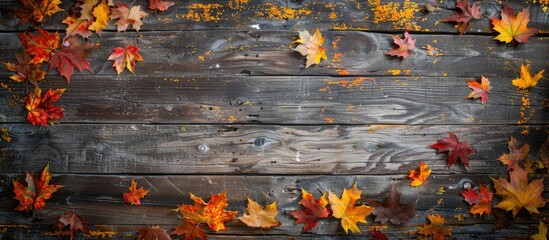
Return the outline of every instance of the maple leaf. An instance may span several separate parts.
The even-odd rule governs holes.
[[[451,236],[451,228],[448,228],[445,223],[445,219],[439,215],[435,215],[431,215],[427,216],[430,222],[430,224],[425,224],[417,228],[419,229],[418,233],[425,236],[432,236],[432,240],[444,240],[447,236]]]
[[[68,25],[66,29],[66,37],[78,35],[80,35],[84,38],[88,38],[93,33],[88,29],[91,24],[92,24],[93,20],[83,19],[82,17],[78,18],[69,15],[61,22]]]
[[[456,7],[462,11],[457,12],[441,21],[446,22],[458,22],[458,30],[461,34],[465,33],[468,27],[469,23],[472,19],[478,19],[482,16],[480,10],[476,4],[469,5],[468,0],[464,0],[456,2]]]
[[[142,186],[138,190],[137,187],[137,182],[132,179],[130,186],[128,188],[130,192],[126,193],[123,194],[123,197],[126,202],[126,203],[130,203],[132,205],[139,205],[141,204],[140,199],[145,197],[148,194],[149,190],[145,190]]]
[[[530,150],[530,145],[528,144],[524,144],[521,148],[519,143],[516,138],[511,137],[508,143],[509,154],[503,154],[497,159],[500,161],[505,165],[507,165],[507,170],[516,169],[521,161],[527,158]]]
[[[467,189],[461,193],[465,201],[469,203],[472,207],[470,211],[471,214],[479,214],[481,217],[485,213],[490,216],[491,212],[491,204],[493,193],[486,185],[480,184],[478,191],[470,188]]]
[[[35,64],[29,63],[32,59],[29,54],[22,50],[20,50],[15,54],[18,62],[17,64],[6,62],[2,62],[6,67],[8,71],[17,73],[9,78],[17,82],[22,82],[28,80],[32,85],[36,86],[38,81],[42,81],[45,77],[46,73],[47,72],[40,70],[41,64]]]
[[[499,34],[495,39],[506,43],[510,43],[513,39],[519,43],[528,42],[528,38],[536,33],[539,30],[532,28],[528,28],[527,25],[529,21],[529,7],[524,9],[515,16],[512,8],[506,5],[505,5],[501,12],[501,19],[491,18],[494,28]]]
[[[139,229],[139,234],[137,238],[137,240],[171,240],[170,236],[168,235],[164,229],[162,229],[158,226],[154,226],[150,227],[143,227]]]
[[[546,225],[540,220],[539,222],[538,229],[538,233],[534,235],[531,236],[531,239],[534,240],[547,240],[547,235],[548,229]]]
[[[31,21],[32,19],[33,24],[43,22],[46,16],[50,16],[58,12],[63,11],[58,5],[62,2],[59,0],[19,0],[23,5],[23,7],[14,10],[14,12],[19,19],[19,24],[23,24]]]
[[[536,75],[532,76],[530,73],[530,66],[528,63],[527,65],[521,64],[521,66],[520,77],[513,80],[512,79],[512,84],[518,88],[519,89],[528,89],[528,88],[536,86],[540,78],[541,79],[542,78],[542,74],[545,73],[543,69],[539,71]]]
[[[103,29],[107,27],[109,19],[109,9],[110,9],[105,0],[102,0],[93,10],[92,14],[93,14],[95,20],[88,28],[88,29],[96,32],[100,35],[102,30]]]
[[[398,45],[398,47],[396,47],[390,50],[385,54],[393,56],[403,57],[403,59],[406,59],[409,55],[410,50],[415,49],[415,45],[416,39],[414,39],[410,36],[407,30],[404,34],[404,39],[402,39],[398,36],[394,35],[392,35],[393,40],[394,38],[394,43]]]
[[[382,224],[389,222],[396,225],[404,224],[408,222],[410,218],[414,217],[416,213],[415,209],[418,201],[418,199],[407,204],[401,204],[400,199],[401,193],[395,190],[395,185],[392,185],[389,196],[384,203],[376,200],[368,200],[370,206],[374,208],[372,214],[376,215],[375,220],[373,220]]]
[[[134,73],[134,67],[136,61],[143,61],[142,56],[138,53],[139,48],[135,46],[130,44],[124,49],[118,47],[114,49],[114,53],[109,56],[108,60],[113,60],[114,62],[113,66],[118,74],[119,74],[124,70],[125,66],[130,72]]]
[[[461,162],[469,169],[469,155],[476,153],[469,144],[465,142],[459,142],[457,136],[451,132],[448,133],[450,137],[437,140],[437,142],[430,147],[437,149],[438,153],[447,152],[449,156],[448,161],[448,168],[457,161],[457,158],[460,158]]]
[[[496,231],[505,228],[513,223],[515,219],[511,214],[506,211],[502,209],[497,208],[493,208],[492,211],[494,218],[493,217],[494,225],[491,231]]]
[[[325,40],[318,29],[316,29],[315,33],[311,36],[308,30],[298,31],[299,35],[299,39],[294,42],[300,44],[292,50],[299,52],[302,56],[306,56],[306,64],[305,68],[309,67],[313,64],[319,64],[322,59],[327,59],[326,52],[322,46]]]
[[[50,64],[49,71],[53,69],[57,68],[61,76],[65,77],[68,83],[70,84],[71,77],[74,71],[74,68],[78,69],[81,73],[84,70],[90,71],[88,72],[93,73],[89,63],[86,58],[92,52],[95,47],[93,45],[86,43],[81,43],[78,37],[71,36],[67,38],[64,42],[63,46],[60,50],[56,50],[51,56],[49,63]]]
[[[80,215],[70,210],[69,210],[64,214],[63,214],[55,225],[54,228],[61,231],[65,227],[70,225],[70,239],[72,240],[76,234],[76,233],[79,229],[81,231],[85,234],[90,234],[87,221]]]
[[[414,180],[410,183],[410,186],[416,187],[419,186],[425,182],[428,178],[431,173],[431,169],[428,169],[428,165],[420,161],[420,166],[419,170],[409,170],[409,174],[408,177]]]
[[[539,213],[538,208],[545,206],[547,200],[541,195],[544,190],[543,178],[534,180],[529,183],[527,177],[528,173],[520,167],[518,167],[509,172],[510,178],[510,182],[502,178],[495,179],[491,178],[494,183],[497,195],[504,199],[494,207],[503,209],[507,211],[512,211],[514,217],[523,207],[531,213]]]
[[[183,204],[179,206],[177,210],[187,219],[197,223],[206,223],[214,231],[225,230],[226,228],[223,222],[234,220],[237,213],[237,211],[226,211],[225,208],[228,207],[228,201],[226,196],[226,192],[222,192],[224,193],[214,195],[212,194],[208,203],[206,204],[203,199],[192,194],[191,193],[190,197],[192,201],[193,199],[194,205],[189,205]]]
[[[319,219],[328,217],[330,213],[326,207],[329,202],[324,193],[317,201],[312,194],[302,189],[302,199],[299,203],[305,208],[292,211],[290,215],[297,219],[295,224],[304,223],[303,229],[306,233],[310,231],[317,226]]]
[[[374,229],[369,231],[368,234],[371,235],[371,240],[389,240],[386,235],[381,232],[378,228],[374,228]]]
[[[374,210],[371,206],[362,205],[355,208],[355,202],[361,198],[360,196],[362,191],[359,191],[356,186],[356,181],[353,186],[349,189],[344,189],[341,199],[330,191],[328,194],[330,205],[333,213],[331,214],[336,218],[341,219],[341,225],[347,234],[349,229],[354,233],[358,232],[359,233],[361,232],[357,225],[358,222],[367,223],[366,218]]]
[[[13,180],[14,191],[15,195],[14,199],[19,200],[19,204],[14,210],[20,211],[24,211],[28,212],[32,210],[40,210],[46,206],[46,200],[51,198],[53,193],[63,186],[57,185],[50,185],[49,182],[52,176],[49,171],[49,162],[42,171],[39,179],[34,178],[33,174],[27,172],[25,180],[27,183],[27,187],[15,180]]]
[[[41,125],[45,126],[48,123],[52,124],[64,116],[63,108],[53,105],[52,103],[59,100],[65,89],[58,89],[54,90],[50,89],[43,95],[41,89],[35,86],[35,90],[28,95],[25,101],[25,108],[29,111],[27,115],[27,120],[34,125]]]
[[[183,224],[175,227],[174,231],[169,234],[172,235],[179,235],[177,236],[185,235],[185,236],[184,240],[193,240],[197,239],[206,240],[207,236],[203,229],[199,226],[191,221],[183,219]]]
[[[256,202],[249,198],[248,199],[248,204],[246,209],[249,214],[246,214],[238,218],[238,219],[244,223],[249,227],[268,229],[279,226],[281,223],[275,218],[278,214],[278,210],[277,208],[276,201],[268,205],[264,208]]]
[[[142,24],[141,19],[149,15],[147,13],[140,10],[140,6],[135,6],[129,9],[127,3],[116,3],[117,7],[112,9],[112,11],[109,17],[114,20],[115,19],[119,19],[114,24],[118,26],[116,31],[126,31],[130,23],[136,31],[139,31]]]
[[[156,10],[160,11],[164,11],[166,10],[174,4],[174,2],[170,2],[161,0],[148,0],[149,2],[149,9],[156,11]]]
[[[107,25],[108,20],[109,8],[104,0],[103,1],[97,0],[84,0],[83,4],[80,6],[81,10],[78,17],[69,14],[62,23],[69,25],[66,30],[66,38],[70,36],[80,35],[84,38],[88,38],[92,33],[94,31],[100,34],[102,29],[104,29]]]
[[[55,50],[59,48],[59,44],[60,40],[58,33],[50,34],[46,31],[42,29],[38,29],[37,35],[34,35],[28,32],[23,33],[18,35],[21,40],[23,45],[26,47],[26,52],[34,58],[28,63],[34,64],[38,64],[49,60],[51,55]]]
[[[468,98],[472,98],[474,99],[481,98],[481,104],[485,104],[488,98],[488,97],[487,93],[490,92],[491,88],[489,79],[483,76],[481,76],[481,83],[480,83],[475,80],[467,80],[468,87],[472,89],[473,91],[466,97]]]

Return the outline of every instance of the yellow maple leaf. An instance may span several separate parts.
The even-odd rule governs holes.
[[[349,229],[354,233],[358,232],[359,233],[361,232],[357,224],[359,222],[363,223],[367,223],[366,216],[370,215],[374,208],[364,205],[359,206],[355,208],[355,202],[362,197],[360,197],[362,191],[359,191],[356,186],[356,182],[350,189],[344,189],[341,199],[331,192],[329,192],[329,200],[331,207],[333,213],[331,214],[336,218],[341,219],[341,225],[347,234]]]
[[[521,66],[520,77],[513,80],[512,79],[512,84],[518,88],[519,89],[528,89],[528,88],[536,86],[539,80],[543,77],[542,75],[544,72],[544,70],[540,70],[536,75],[532,76],[530,73],[530,66],[528,63],[527,65],[521,64]]]
[[[302,31],[298,31],[299,33],[299,39],[294,42],[297,43],[301,43],[297,47],[292,50],[297,51],[303,56],[306,56],[306,60],[307,59],[305,68],[307,68],[313,64],[319,64],[322,59],[327,59],[325,50],[322,46],[325,40],[317,28],[313,36],[306,30]]]
[[[107,27],[107,24],[109,20],[109,7],[106,2],[107,1],[103,0],[94,9],[92,13],[95,18],[95,21],[90,25],[88,29],[96,32],[100,35],[101,30]]]
[[[494,207],[508,211],[512,211],[514,217],[523,207],[531,213],[539,213],[538,208],[544,207],[547,201],[541,194],[544,190],[543,178],[534,180],[529,183],[526,171],[520,167],[518,167],[513,169],[513,171],[509,172],[510,178],[510,182],[502,178],[494,179],[492,178],[497,195],[504,199]]]
[[[534,240],[547,240],[547,235],[548,229],[546,225],[540,220],[539,222],[538,229],[538,233],[534,235],[531,236],[531,239]]]
[[[506,5],[501,12],[501,19],[491,18],[495,30],[500,33],[495,39],[506,43],[510,43],[513,39],[520,43],[524,42],[528,42],[528,38],[536,33],[539,30],[532,28],[528,28],[527,25],[529,21],[529,7],[524,9],[515,16],[512,9]]]
[[[248,205],[246,209],[249,214],[246,214],[238,218],[241,221],[250,227],[268,229],[272,227],[278,227],[281,223],[275,218],[278,214],[278,210],[277,208],[276,201],[268,205],[264,209],[261,205],[249,198],[248,199]]]
[[[448,228],[445,223],[445,219],[439,215],[435,215],[431,215],[427,216],[429,220],[430,224],[425,224],[417,228],[419,229],[418,233],[425,236],[432,236],[432,240],[442,240],[446,239],[446,236],[451,236],[451,228]]]

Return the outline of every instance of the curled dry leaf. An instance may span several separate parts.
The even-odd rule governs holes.
[[[143,227],[139,230],[139,234],[137,238],[137,240],[171,240],[170,236],[168,235],[164,229],[162,229],[158,226],[154,226],[150,227]]]
[[[509,172],[510,182],[502,178],[495,179],[491,178],[494,184],[496,190],[496,194],[504,199],[494,207],[503,209],[507,211],[512,211],[514,217],[516,216],[520,210],[524,208],[531,213],[539,213],[538,208],[544,207],[548,200],[543,197],[542,194],[544,190],[543,178],[534,180],[528,183],[528,173],[523,169],[518,167]]]
[[[149,15],[145,12],[141,11],[140,6],[134,6],[129,10],[127,3],[117,3],[116,5],[117,7],[112,9],[112,11],[109,17],[113,20],[118,19],[114,24],[118,26],[116,31],[126,31],[130,23],[136,31],[140,31],[140,26],[143,24],[141,19]]]
[[[460,12],[457,12],[441,21],[446,22],[456,22],[457,24],[458,30],[461,34],[465,33],[468,27],[469,23],[472,19],[478,19],[482,16],[480,10],[476,4],[469,5],[468,0],[456,1],[456,7],[460,9]]]
[[[234,220],[237,213],[237,211],[226,211],[225,208],[228,207],[228,201],[226,196],[226,192],[218,194],[212,194],[208,203],[207,203],[201,198],[191,194],[190,198],[194,201],[194,205],[189,205],[183,204],[179,206],[176,210],[182,214],[184,218],[193,222],[198,223],[202,223],[207,224],[213,231],[226,230],[225,222],[227,221]]]
[[[481,81],[480,83],[475,80],[467,80],[468,87],[472,89],[473,91],[466,97],[475,99],[480,98],[482,104],[485,104],[488,98],[488,94],[486,93],[490,92],[491,88],[489,79],[483,76],[481,76]]]
[[[341,225],[347,234],[349,229],[354,233],[358,232],[359,233],[361,232],[357,224],[359,222],[363,223],[367,223],[366,217],[372,213],[373,208],[369,206],[363,205],[356,207],[355,202],[361,198],[360,196],[362,191],[359,191],[356,186],[356,181],[353,186],[349,189],[344,189],[341,199],[331,192],[328,193],[330,205],[333,213],[331,214],[336,218],[341,219]]]
[[[58,12],[63,11],[58,5],[62,2],[59,0],[19,0],[24,5],[19,8],[14,10],[15,15],[19,18],[19,24],[23,24],[29,22],[30,22],[34,25],[44,22],[45,16],[50,16]]]
[[[409,175],[407,176],[413,180],[410,184],[410,186],[416,187],[421,185],[427,180],[431,173],[431,169],[428,169],[428,165],[420,161],[420,166],[419,170],[409,170]]]
[[[278,210],[277,208],[276,201],[268,205],[264,208],[256,202],[249,198],[248,199],[248,204],[246,209],[249,214],[246,214],[238,218],[238,219],[244,223],[249,227],[268,229],[279,226],[281,223],[275,218],[278,214]]]
[[[46,205],[46,200],[51,198],[53,193],[63,186],[57,185],[50,185],[49,183],[52,177],[49,170],[49,162],[42,171],[39,179],[34,178],[33,174],[27,172],[25,180],[27,183],[26,187],[22,184],[14,180],[13,181],[14,191],[15,195],[14,199],[19,200],[19,204],[14,210],[20,211],[24,211],[28,212],[32,210],[39,210],[43,209]]]
[[[457,161],[457,158],[460,158],[461,162],[469,169],[469,156],[475,152],[470,145],[466,142],[460,142],[455,134],[451,132],[448,132],[450,138],[444,138],[439,140],[434,144],[430,147],[437,149],[439,153],[448,152],[448,168]]]
[[[66,89],[58,89],[54,90],[50,89],[43,95],[41,89],[36,86],[33,92],[29,93],[25,101],[25,108],[29,111],[27,115],[27,120],[34,125],[44,125],[56,123],[58,119],[64,117],[64,111],[61,107],[53,105],[53,102],[58,101],[65,90]]]
[[[302,56],[306,56],[306,60],[307,59],[305,68],[307,68],[313,64],[319,64],[322,59],[327,59],[325,50],[322,46],[325,40],[318,29],[316,29],[315,34],[311,36],[307,30],[299,31],[299,39],[294,42],[301,44],[292,50],[299,52]]]
[[[514,40],[519,43],[528,42],[528,38],[538,32],[538,30],[533,28],[528,28],[527,25],[529,21],[529,7],[525,8],[515,16],[512,8],[507,5],[505,5],[501,12],[501,19],[491,18],[494,29],[500,34],[494,38],[504,43],[509,43]]]
[[[516,138],[511,137],[508,143],[509,154],[503,154],[497,159],[505,165],[507,165],[507,170],[511,170],[520,167],[519,164],[521,161],[527,158],[530,150],[530,145],[528,144],[524,144],[521,148],[520,144]]]
[[[376,216],[374,221],[379,222],[382,224],[389,222],[396,225],[404,224],[409,222],[410,218],[414,217],[416,213],[415,209],[419,198],[407,204],[400,204],[400,198],[401,194],[395,188],[394,183],[391,188],[389,196],[384,203],[376,200],[368,200],[369,203],[374,209],[372,213]]]
[[[8,71],[17,73],[9,78],[17,82],[22,82],[28,80],[32,85],[37,86],[37,82],[43,80],[47,72],[40,70],[41,64],[35,64],[29,63],[32,59],[28,53],[22,50],[21,50],[16,53],[17,64],[6,62],[2,62],[6,67]]]
[[[472,214],[479,214],[481,217],[485,213],[490,216],[491,212],[491,204],[493,196],[493,193],[486,185],[480,184],[478,190],[476,190],[469,188],[461,193],[465,201],[472,205],[470,212]]]
[[[394,43],[399,46],[390,50],[385,54],[393,56],[401,57],[405,59],[409,56],[410,50],[411,50],[415,49],[415,45],[416,39],[413,39],[408,32],[404,32],[404,39],[402,39],[398,36],[393,34],[392,38],[394,39]]]
[[[528,88],[536,86],[539,80],[543,77],[544,69],[540,70],[536,75],[532,76],[530,73],[530,66],[528,63],[527,65],[521,64],[521,66],[520,77],[513,80],[512,79],[512,84],[518,88],[519,89],[528,89]]]
[[[143,59],[139,52],[139,48],[131,44],[126,47],[126,49],[118,47],[114,49],[114,53],[109,56],[108,60],[113,60],[114,62],[113,66],[119,75],[126,67],[130,72],[134,73],[134,67],[136,61],[142,61]]]
[[[207,239],[207,235],[204,231],[199,225],[192,222],[192,221],[181,219],[183,220],[183,224],[176,226],[173,232],[170,233],[170,235],[179,235],[177,236],[185,235],[184,240],[194,240],[198,239],[205,240]]]
[[[446,239],[446,236],[451,236],[451,228],[448,228],[445,223],[445,219],[439,215],[438,214],[436,215],[431,215],[427,216],[430,222],[429,224],[425,224],[422,226],[418,227],[418,233],[425,236],[431,236],[433,240],[442,240]]]
[[[306,233],[310,231],[317,226],[319,219],[329,217],[330,211],[326,207],[328,203],[328,199],[326,198],[326,194],[323,194],[317,201],[312,194],[302,189],[302,200],[298,203],[303,206],[303,209],[293,210],[295,211],[290,212],[290,215],[297,219],[295,224],[304,223],[303,229]]]
[[[126,203],[128,203],[132,205],[139,205],[141,204],[140,199],[144,198],[147,194],[148,194],[149,190],[145,190],[142,186],[138,190],[137,187],[137,182],[132,179],[130,186],[128,188],[130,192],[125,193],[124,192],[123,197]]]
[[[60,231],[67,226],[71,226],[69,227],[70,235],[70,239],[73,240],[78,230],[82,231],[85,234],[90,234],[90,232],[88,226],[88,222],[80,215],[70,210],[69,210],[64,214],[63,214],[53,228]]]

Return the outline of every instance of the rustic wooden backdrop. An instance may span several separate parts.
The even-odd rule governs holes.
[[[378,225],[368,216],[368,224],[359,225],[363,234],[345,235],[334,218],[321,220],[319,228],[305,235],[287,212],[298,208],[301,187],[317,195],[328,190],[339,193],[356,181],[365,198],[386,199],[391,184],[395,183],[405,202],[419,198],[417,215],[408,225],[381,229],[391,238],[414,239],[415,226],[425,223],[428,214],[440,214],[448,220],[455,238],[499,239],[512,236],[527,237],[537,232],[538,218],[548,223],[549,209],[544,207],[538,216],[519,218],[508,228],[492,232],[494,217],[471,216],[459,192],[464,184],[491,184],[489,177],[507,177],[505,168],[496,158],[507,151],[507,141],[511,135],[532,146],[531,158],[538,159],[540,144],[548,138],[549,81],[545,78],[531,91],[517,91],[510,81],[517,77],[520,63],[531,63],[532,72],[547,68],[549,47],[547,39],[549,11],[540,1],[509,0],[505,2],[517,11],[530,5],[530,26],[542,30],[526,44],[501,44],[493,39],[489,16],[498,16],[501,5],[497,0],[476,1],[485,13],[482,19],[473,21],[467,35],[459,35],[453,25],[439,21],[453,13],[455,1],[435,1],[439,8],[432,12],[424,10],[429,0],[388,1],[384,0],[227,0],[176,1],[168,11],[150,14],[139,31],[117,32],[112,25],[100,37],[94,34],[88,41],[99,45],[89,59],[95,74],[75,73],[70,85],[53,71],[41,88],[68,88],[60,102],[66,115],[58,125],[36,128],[25,121],[26,111],[21,103],[30,87],[9,81],[10,73],[0,66],[0,81],[6,87],[0,90],[0,118],[13,138],[10,143],[1,142],[0,185],[0,235],[3,239],[43,239],[62,212],[73,209],[87,218],[94,228],[116,239],[134,239],[138,228],[155,224],[169,230],[180,222],[172,209],[180,203],[190,203],[189,193],[204,197],[227,190],[231,209],[243,213],[247,196],[263,204],[278,200],[282,226],[269,230],[254,230],[237,221],[228,224],[228,231],[208,233],[211,238],[259,238],[272,239],[367,238],[368,229]],[[14,211],[11,178],[22,178],[25,171],[40,171],[48,161],[54,174],[53,183],[65,185],[37,216]],[[20,4],[14,0],[0,0],[0,61],[12,61],[21,44],[16,34],[25,30],[9,11]],[[328,60],[304,70],[304,58],[289,48],[299,29],[313,31],[317,28],[325,35]],[[445,156],[428,146],[446,135],[450,130],[472,145],[477,152],[472,158],[469,170],[458,164],[447,169]],[[136,64],[136,72],[117,75],[108,59],[113,48],[136,44],[145,60]],[[384,54],[393,47],[391,34],[401,34],[407,29],[417,41],[416,48],[405,61]],[[480,79],[482,74],[491,80],[493,89],[486,104],[465,98],[470,91],[465,80]],[[151,191],[139,207],[126,205],[121,198],[132,178]],[[432,176],[422,187],[409,187],[408,170],[417,168],[419,159],[433,168]],[[63,32],[65,12],[47,18],[46,30]],[[380,11],[379,6],[398,1],[402,16]],[[134,0],[133,5],[149,6],[145,0]],[[546,191],[549,179],[543,171],[534,177],[545,177]],[[61,8],[68,9],[73,2],[64,0]]]

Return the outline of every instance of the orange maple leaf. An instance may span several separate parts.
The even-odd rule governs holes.
[[[52,103],[59,100],[65,89],[58,89],[54,90],[50,89],[43,95],[41,89],[35,86],[34,92],[29,93],[25,101],[25,108],[29,111],[27,115],[27,120],[34,125],[41,125],[45,126],[49,123],[52,124],[64,116],[63,108],[53,105]]]
[[[530,145],[528,144],[524,144],[521,148],[519,143],[516,138],[511,137],[508,143],[509,154],[502,154],[497,160],[501,161],[504,165],[507,165],[507,170],[516,169],[521,161],[527,158],[530,150]]]
[[[22,50],[21,50],[16,53],[17,64],[6,62],[2,62],[6,67],[8,71],[17,73],[9,78],[17,82],[22,82],[28,80],[32,85],[37,86],[37,82],[43,80],[47,72],[40,70],[41,64],[35,64],[29,63],[32,59],[29,54]]]
[[[485,104],[488,98],[488,94],[486,93],[490,92],[491,88],[489,79],[483,76],[481,76],[481,81],[480,83],[475,80],[467,80],[468,87],[472,89],[473,91],[466,97],[468,98],[472,98],[474,99],[481,98],[481,104]]]
[[[63,11],[58,5],[62,2],[59,0],[20,0],[23,5],[23,7],[14,10],[14,12],[19,19],[19,24],[23,24],[32,20],[33,25],[34,24],[43,22],[46,16],[50,16],[58,12]]]
[[[322,46],[325,40],[317,28],[313,36],[306,30],[302,31],[298,31],[299,35],[299,39],[294,42],[301,44],[292,50],[299,52],[302,56],[306,56],[306,60],[307,59],[305,68],[307,68],[313,64],[319,64],[322,59],[327,59],[325,50]]]
[[[238,218],[241,221],[250,227],[266,229],[279,226],[281,223],[275,218],[278,214],[278,210],[277,208],[276,201],[268,205],[264,208],[256,202],[249,198],[248,199],[248,204],[246,209],[249,214],[246,214]]]
[[[109,17],[114,20],[115,19],[119,19],[114,24],[118,26],[116,31],[126,31],[130,23],[136,31],[140,31],[140,26],[143,24],[141,19],[149,15],[147,13],[140,10],[140,6],[134,6],[129,10],[127,3],[117,3],[116,5],[117,7],[112,9],[112,11]]]
[[[126,202],[126,203],[130,203],[132,205],[139,205],[141,204],[140,199],[144,198],[147,194],[148,194],[149,190],[145,190],[142,186],[138,190],[137,187],[137,182],[132,179],[130,186],[128,188],[130,192],[126,193],[123,194],[123,197]]]
[[[430,222],[430,224],[425,224],[417,228],[419,229],[418,233],[425,236],[432,236],[432,240],[442,240],[446,239],[446,236],[451,236],[451,228],[448,228],[445,223],[445,219],[439,215],[435,215],[431,215],[427,216]]]
[[[363,223],[367,223],[366,217],[371,214],[374,208],[364,205],[359,206],[355,208],[355,202],[361,198],[360,196],[362,191],[359,191],[356,186],[356,181],[353,186],[349,189],[344,189],[341,199],[331,192],[327,193],[332,211],[332,215],[336,218],[341,219],[341,225],[347,234],[349,229],[354,233],[358,232],[359,233],[361,232],[357,224],[359,222]]]
[[[527,172],[523,169],[519,167],[513,169],[513,171],[509,172],[510,182],[500,177],[497,180],[492,178],[497,195],[503,198],[503,200],[494,206],[512,212],[514,217],[520,210],[524,208],[531,213],[539,213],[538,208],[544,207],[547,201],[542,195],[544,188],[543,178],[534,180],[529,183],[528,181]]]
[[[527,65],[521,64],[521,66],[520,77],[513,80],[512,79],[512,84],[518,88],[519,89],[528,89],[528,88],[536,86],[539,80],[541,79],[544,72],[544,69],[540,70],[536,75],[532,76],[530,73],[530,66],[528,63]]]
[[[207,224],[214,231],[225,230],[226,226],[223,224],[227,221],[234,220],[237,213],[237,211],[226,211],[225,209],[229,204],[226,196],[226,192],[218,194],[212,194],[208,203],[205,203],[203,199],[199,197],[197,197],[191,193],[190,198],[194,201],[194,205],[190,205],[182,204],[175,210],[181,213],[183,217],[194,222],[199,223],[203,223]]]
[[[185,235],[184,240],[196,240],[197,238],[202,240],[206,240],[207,236],[203,229],[198,225],[193,223],[192,221],[181,219],[183,220],[183,224],[175,227],[174,231],[171,232],[170,235],[179,235],[177,236]]]
[[[131,44],[126,47],[126,49],[118,47],[114,49],[114,53],[109,56],[108,60],[113,60],[114,62],[113,66],[119,75],[126,67],[130,72],[134,73],[134,67],[136,61],[141,61],[143,60],[142,56],[138,53],[139,48]]]
[[[413,180],[409,185],[415,187],[419,186],[425,182],[428,178],[431,173],[431,169],[428,169],[428,165],[420,161],[420,166],[419,170],[409,170],[409,175],[407,176]]]
[[[53,193],[63,186],[59,185],[50,185],[49,182],[52,177],[49,170],[49,162],[42,171],[39,179],[35,179],[33,174],[27,172],[25,180],[27,183],[27,187],[15,180],[13,180],[14,191],[15,195],[14,199],[19,200],[19,204],[14,210],[23,211],[40,210],[46,206],[46,200],[51,198]]]
[[[535,34],[539,30],[532,28],[528,28],[527,25],[529,21],[529,7],[524,9],[515,16],[513,10],[509,6],[505,5],[501,12],[501,19],[491,18],[495,30],[500,33],[495,39],[506,43],[510,43],[513,39],[520,43],[527,42],[529,37]]]
[[[50,34],[46,31],[42,29],[38,29],[38,34],[34,35],[29,32],[25,32],[18,35],[21,40],[23,45],[26,47],[26,52],[30,55],[34,57],[29,63],[33,64],[37,64],[48,61],[55,50],[59,48],[60,38],[57,32],[53,34]]]
[[[490,216],[491,212],[491,202],[493,197],[493,193],[486,185],[480,184],[478,191],[473,189],[469,188],[464,191],[462,191],[462,195],[464,198],[472,207],[470,211],[471,214],[479,214],[481,217],[485,213]]]

